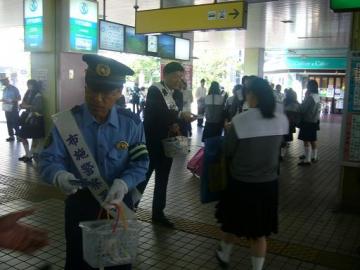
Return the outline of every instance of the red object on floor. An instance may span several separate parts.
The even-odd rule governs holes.
[[[189,161],[187,165],[187,169],[189,170],[195,175],[199,177],[201,176],[203,166],[204,156],[204,149],[203,147],[198,150],[198,151]]]

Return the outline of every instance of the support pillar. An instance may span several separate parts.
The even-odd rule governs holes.
[[[262,14],[265,14],[265,6],[255,8],[255,5],[249,5],[248,10],[248,18],[253,18],[253,20],[259,22],[255,24],[248,24],[246,32],[245,42],[244,65],[244,75],[255,75],[263,78],[264,73],[264,69],[265,35],[265,28],[266,30],[265,20]],[[264,10],[259,10],[259,8],[262,9]]]
[[[246,48],[245,50],[244,65],[244,69],[245,75],[255,75],[261,77],[263,77],[264,73],[264,48]]]

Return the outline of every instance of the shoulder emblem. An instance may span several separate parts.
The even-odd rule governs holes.
[[[117,110],[119,114],[127,117],[131,119],[138,125],[140,122],[141,124],[141,120],[139,116],[131,111],[130,109],[118,108],[118,110]]]
[[[77,105],[75,106],[71,109],[72,114],[73,113],[74,114],[78,113],[82,110],[81,107],[82,106]]]

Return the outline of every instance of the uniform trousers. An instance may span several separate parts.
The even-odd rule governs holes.
[[[138,190],[143,193],[152,174],[155,170],[155,185],[154,190],[152,211],[152,215],[156,217],[162,216],[164,214],[164,210],[166,206],[166,196],[168,181],[173,159],[166,157],[163,151],[161,144],[157,144],[158,147],[150,146],[150,148],[148,144],[148,147],[150,162],[148,171],[146,175],[146,181],[145,181],[138,185]]]
[[[14,129],[17,136],[19,132],[19,128],[18,124],[19,120],[19,115],[17,110],[13,110],[15,111],[5,112],[5,114],[7,123],[8,133],[9,136],[12,137],[14,136]]]
[[[66,259],[65,270],[88,270],[95,269],[88,265],[83,259],[83,253],[81,228],[79,226],[79,222],[97,220],[99,212],[101,208],[97,201],[91,193],[89,189],[83,189],[72,195],[68,196],[65,202],[65,227],[66,249]],[[123,266],[108,267],[104,269],[111,270],[131,270],[131,265],[121,265]],[[127,195],[124,200],[124,201],[128,206],[132,204],[131,197]]]

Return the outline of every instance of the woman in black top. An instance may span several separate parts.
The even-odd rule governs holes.
[[[21,114],[20,121],[20,127],[19,136],[25,150],[25,156],[19,158],[19,161],[27,162],[31,162],[33,157],[36,157],[36,153],[32,153],[39,147],[41,143],[41,139],[45,136],[44,124],[44,120],[42,115],[43,107],[42,95],[41,95],[39,83],[35,80],[32,79],[27,82],[28,89],[24,97],[23,101],[20,105],[20,108],[26,110]],[[31,150],[29,148],[28,138],[33,139]]]
[[[202,140],[204,143],[207,138],[221,136],[224,126],[224,106],[225,100],[221,93],[219,82],[213,81],[210,86],[208,95],[205,98],[205,115],[206,121],[203,133]]]

